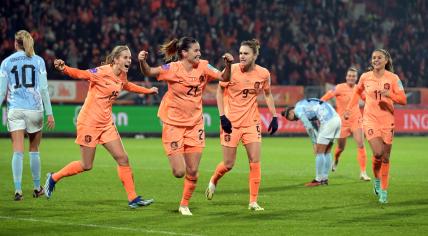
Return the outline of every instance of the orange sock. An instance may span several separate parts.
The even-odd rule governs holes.
[[[374,175],[374,177],[378,179],[380,178],[379,174],[381,167],[382,164],[381,159],[376,159],[373,155],[372,160],[372,167]]]
[[[80,173],[84,171],[84,170],[80,162],[81,161],[73,161],[64,167],[59,171],[55,173],[52,175],[52,179],[56,182],[57,182],[64,177],[75,175]]]
[[[249,183],[250,193],[250,203],[253,202],[257,202],[258,193],[261,179],[261,173],[260,162],[256,163],[250,163]]]
[[[191,176],[186,174],[184,182],[183,193],[181,201],[180,206],[187,206],[189,205],[189,201],[196,187],[197,179],[198,181],[198,176]]]
[[[361,147],[363,148],[358,148],[358,152],[357,157],[360,167],[360,171],[363,172],[367,171],[366,170],[366,159],[367,159],[365,147]]]
[[[224,164],[224,162],[222,162],[218,164],[214,173],[210,180],[214,185],[217,185],[218,180],[222,177],[223,177],[223,175],[229,171],[230,171]]]
[[[343,152],[343,149],[339,149],[336,145],[334,157],[335,162],[336,161],[338,161],[342,152]]]
[[[383,190],[387,190],[389,183],[389,168],[390,166],[388,161],[388,163],[382,162],[380,171],[381,175],[381,189]]]
[[[134,200],[137,196],[135,189],[134,181],[131,167],[129,166],[118,166],[117,169],[119,178],[121,180],[126,192],[127,192],[128,197],[128,201],[130,201]]]

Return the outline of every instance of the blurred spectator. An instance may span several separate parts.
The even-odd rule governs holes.
[[[134,80],[142,80],[136,61],[136,56],[139,50],[144,49],[151,53],[149,64],[159,64],[158,45],[172,38],[187,35],[197,38],[205,50],[201,54],[208,59],[218,58],[226,51],[233,51],[237,59],[240,41],[257,38],[261,41],[261,53],[258,59],[258,63],[273,72],[274,83],[288,85],[322,85],[327,82],[335,84],[341,82],[348,65],[353,65],[363,70],[367,67],[371,52],[379,46],[388,49],[395,60],[396,72],[410,86],[428,86],[427,72],[428,44],[428,2],[424,0],[360,0],[356,1],[338,0],[334,1],[324,0],[305,1],[291,0],[259,0],[255,1],[235,0],[183,0],[179,1],[167,0],[129,0],[125,1],[99,0],[48,0],[40,1],[18,0],[3,0],[0,9],[0,59],[2,60],[13,51],[13,34],[20,29],[28,29],[38,41],[36,51],[46,59],[50,79],[61,79],[62,75],[54,72],[51,61],[54,57],[64,58],[69,65],[83,68],[88,65],[95,67],[99,61],[103,60],[111,45],[126,44],[133,50],[134,62],[129,72],[129,79]]]

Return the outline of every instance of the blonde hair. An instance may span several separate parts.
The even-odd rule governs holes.
[[[183,37],[179,39],[175,38],[172,40],[161,45],[160,48],[160,53],[164,55],[164,60],[167,62],[173,61],[177,61],[178,59],[182,59],[182,54],[180,53],[184,50],[186,51],[190,49],[193,43],[198,43],[198,41],[197,40],[191,37]]]
[[[24,50],[26,56],[31,57],[35,54],[34,49],[34,40],[30,33],[28,31],[24,30],[19,30],[15,35],[15,40],[17,43],[19,48]]]
[[[254,54],[257,55],[259,54],[260,44],[258,40],[256,39],[251,39],[253,40],[248,40],[241,42],[241,46],[246,46],[250,47],[253,51]]]
[[[112,51],[108,54],[105,60],[102,64],[105,65],[113,65],[114,59],[118,58],[121,52],[128,50],[130,51],[129,47],[126,45],[119,45],[115,47],[114,47]]]

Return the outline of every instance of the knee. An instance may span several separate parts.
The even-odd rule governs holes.
[[[234,166],[234,162],[224,162],[224,165],[228,171],[232,170],[232,169]]]
[[[187,168],[186,172],[187,172],[186,174],[190,176],[197,176],[198,174],[198,169],[196,168]]]
[[[340,153],[344,151],[344,147],[337,146],[336,148],[336,152],[339,152]]]
[[[373,151],[373,156],[377,159],[382,159],[383,155],[384,155],[384,151],[382,150],[375,150],[377,151]]]
[[[175,176],[173,177],[180,178],[184,177],[185,173],[185,171],[183,170],[173,169],[172,172],[172,174]]]
[[[128,166],[129,164],[129,162],[128,155],[125,153],[122,154],[115,157],[115,158],[118,164],[119,165],[124,166]]]

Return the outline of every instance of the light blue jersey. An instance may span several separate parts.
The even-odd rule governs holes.
[[[47,75],[44,60],[40,57],[36,55],[30,57],[26,56],[25,51],[17,51],[8,57],[1,63],[0,72],[0,105],[2,104],[7,90],[8,93],[7,98],[7,102],[8,110],[16,109],[42,111],[45,109],[47,115],[52,115],[52,110],[49,96],[47,80]]]
[[[326,123],[334,117],[338,116],[336,112],[332,106],[328,103],[316,98],[310,98],[308,99],[304,99],[299,101],[295,106],[294,112],[296,117],[298,117],[302,122],[313,142],[316,140],[317,132],[315,128],[310,121],[317,120],[320,122],[320,126]]]

